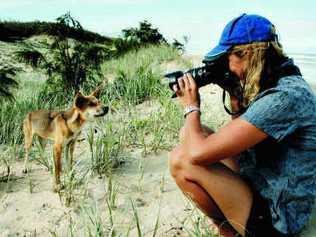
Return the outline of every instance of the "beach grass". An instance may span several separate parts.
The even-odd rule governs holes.
[[[59,193],[61,205],[74,210],[69,215],[68,236],[78,236],[78,232],[86,236],[133,236],[133,232],[137,236],[161,236],[161,211],[151,220],[150,235],[143,224],[145,220],[138,208],[135,199],[129,197],[129,207],[119,207],[122,197],[121,188],[122,184],[117,181],[117,174],[124,171],[124,167],[135,161],[134,152],[139,151],[142,157],[138,161],[137,175],[134,192],[139,193],[145,192],[144,184],[146,180],[143,159],[148,156],[170,150],[177,142],[178,132],[183,122],[183,118],[180,107],[170,99],[172,93],[163,81],[163,74],[167,72],[166,65],[173,64],[180,68],[188,68],[192,63],[182,58],[176,49],[163,46],[148,46],[139,50],[131,51],[119,58],[104,62],[102,66],[102,73],[104,77],[81,88],[85,94],[91,92],[92,86],[99,84],[103,80],[107,81],[100,100],[110,107],[110,112],[105,118],[90,125],[84,130],[82,138],[85,142],[85,148],[80,148],[76,155],[77,162],[71,167],[64,164],[62,182],[64,189]],[[46,100],[40,99],[40,93],[45,86],[46,78],[41,71],[28,71],[18,73],[19,88],[15,96],[16,100],[12,102],[7,101],[1,102],[0,111],[0,143],[4,150],[14,147],[16,152],[8,157],[0,156],[0,163],[10,174],[13,162],[22,161],[23,153],[23,141],[22,126],[23,120],[28,112],[40,109],[63,110],[72,106],[72,101],[62,101],[58,99]],[[30,155],[31,161],[52,172],[52,163],[49,157],[52,155],[50,145],[44,148],[34,140],[34,146]],[[102,198],[94,200],[89,193],[89,186],[96,177],[104,183],[104,193]],[[200,226],[189,224],[194,229],[186,231],[194,236],[206,236],[204,226],[200,231]],[[35,193],[34,178],[31,174],[28,178],[29,193]],[[165,192],[166,179],[164,175],[158,179],[161,185],[157,190],[161,193]],[[123,213],[130,218],[128,223],[123,223],[119,217]],[[60,232],[55,229],[48,230],[52,236],[59,236]],[[82,142],[77,147],[83,147]]]

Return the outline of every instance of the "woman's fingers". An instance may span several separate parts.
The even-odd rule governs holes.
[[[173,89],[178,96],[180,95],[180,96],[184,94],[186,90],[187,91],[195,90],[196,88],[196,84],[191,74],[187,73],[185,73],[178,81],[178,85],[174,85],[173,88]]]
[[[173,87],[174,92],[176,92],[176,94],[179,90],[179,88],[177,84],[174,84]]]
[[[196,83],[193,78],[191,74],[187,74],[188,82],[191,88],[194,89],[196,88]]]
[[[182,78],[183,78],[184,83],[185,87],[184,85],[185,89],[189,89],[190,87],[189,78],[188,80],[188,75],[189,74],[185,73]]]
[[[173,84],[173,89],[177,96],[181,96],[181,94],[182,94],[180,89],[179,88],[177,84],[175,84],[174,86]]]

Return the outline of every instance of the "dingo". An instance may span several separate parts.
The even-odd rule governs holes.
[[[55,192],[60,191],[61,187],[60,184],[61,160],[62,148],[65,146],[70,155],[70,165],[72,165],[74,148],[76,140],[80,133],[86,121],[90,121],[97,117],[104,116],[108,111],[108,107],[101,105],[100,101],[97,99],[100,94],[100,88],[98,88],[88,96],[84,96],[79,91],[75,96],[73,106],[68,110],[59,112],[43,110],[40,110],[28,113],[24,121],[23,126],[25,141],[25,159],[23,172],[27,173],[27,162],[30,148],[31,148],[33,135],[37,134],[40,138],[49,139],[54,141],[53,148],[55,173],[54,188],[53,188]]]

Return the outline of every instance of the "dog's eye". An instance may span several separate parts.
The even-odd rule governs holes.
[[[89,102],[89,104],[87,105],[92,106],[96,106],[97,104],[93,102]]]

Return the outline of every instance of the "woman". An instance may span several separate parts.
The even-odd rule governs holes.
[[[229,223],[229,230],[222,233],[226,236],[233,236],[237,233],[243,236],[296,236],[306,224],[310,216],[316,192],[316,102],[314,94],[292,61],[284,55],[273,25],[269,20],[261,16],[244,14],[230,21],[224,29],[218,46],[206,55],[206,60],[212,61],[220,57],[228,57],[229,71],[238,78],[243,89],[243,101],[231,98],[233,111],[241,113],[214,134],[200,123],[199,97],[198,89],[191,75],[184,75],[179,81],[179,85],[173,87],[185,111],[185,123],[180,132],[180,144],[170,152],[170,171],[180,189],[207,215],[218,224]]]

